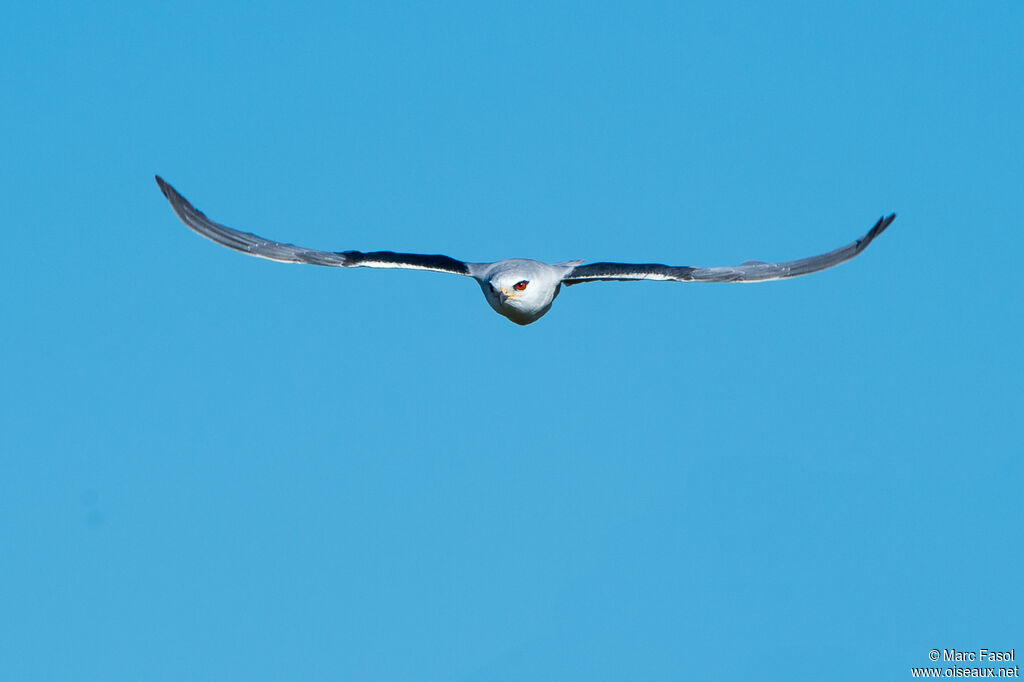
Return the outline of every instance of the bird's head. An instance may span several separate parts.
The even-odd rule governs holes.
[[[534,322],[548,311],[560,288],[561,274],[551,266],[540,262],[515,259],[496,263],[487,276],[478,280],[489,303],[494,310],[517,324],[524,325]]]

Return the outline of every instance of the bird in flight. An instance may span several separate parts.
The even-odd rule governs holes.
[[[447,256],[399,253],[388,251],[367,252],[353,251],[328,252],[272,241],[213,222],[160,177],[156,175],[156,181],[177,216],[192,230],[205,238],[232,249],[273,261],[341,267],[399,268],[442,272],[472,277],[479,284],[488,303],[498,313],[519,325],[527,325],[542,317],[550,308],[562,285],[569,286],[587,282],[648,280],[682,282],[752,282],[791,278],[824,270],[854,258],[891,224],[896,214],[881,218],[864,236],[849,244],[824,254],[791,261],[775,263],[748,261],[736,266],[700,267],[607,262],[585,263],[579,260],[551,264],[527,259],[506,259],[489,263],[464,262]]]

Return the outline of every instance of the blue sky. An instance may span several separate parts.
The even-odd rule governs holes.
[[[389,3],[115,3],[7,3],[0,11],[0,76],[5,90],[0,175],[5,197],[0,397],[0,678],[7,680],[337,680],[907,679],[932,648],[1023,649],[1020,302],[1024,12],[1019,3]],[[152,179],[158,172],[216,220],[270,237],[318,248],[436,252],[474,261],[519,257],[720,265],[808,256],[852,241],[884,213],[899,212],[894,226],[853,263],[807,278],[756,285],[596,284],[565,289],[546,318],[523,329],[492,313],[472,281],[432,274],[288,266],[245,257],[201,240],[178,223]]]

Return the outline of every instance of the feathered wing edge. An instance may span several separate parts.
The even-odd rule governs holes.
[[[745,282],[764,281],[797,277],[833,267],[853,258],[860,253],[894,221],[896,213],[882,218],[861,238],[847,245],[826,253],[802,259],[777,263],[768,263],[749,261],[737,266],[706,267],[670,266],[658,264],[594,263],[574,267],[562,280],[563,284],[572,285],[590,281],[621,281],[640,280],[718,282]]]
[[[174,211],[184,224],[198,234],[225,247],[255,256],[279,262],[311,264],[324,266],[416,269],[464,275],[471,275],[470,264],[442,255],[408,254],[388,251],[368,252],[351,251],[331,252],[305,248],[290,244],[271,241],[254,234],[236,230],[212,221],[196,208],[160,176],[155,176],[156,181]]]

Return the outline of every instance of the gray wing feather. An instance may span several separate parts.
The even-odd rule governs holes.
[[[737,266],[706,267],[672,266],[652,264],[596,263],[577,266],[564,277],[562,283],[570,285],[591,281],[610,281],[651,280],[693,282],[748,282],[774,280],[795,277],[812,273],[836,266],[857,256],[892,223],[896,216],[892,214],[882,218],[861,238],[847,245],[824,254],[787,262],[771,263],[749,261]]]
[[[233,229],[212,221],[197,209],[168,183],[156,175],[156,181],[174,211],[184,224],[198,234],[219,244],[247,254],[280,262],[310,264],[326,266],[419,269],[465,275],[470,275],[468,264],[444,255],[407,254],[385,251],[365,253],[357,251],[331,252],[305,248],[290,244],[271,241],[254,234]]]

